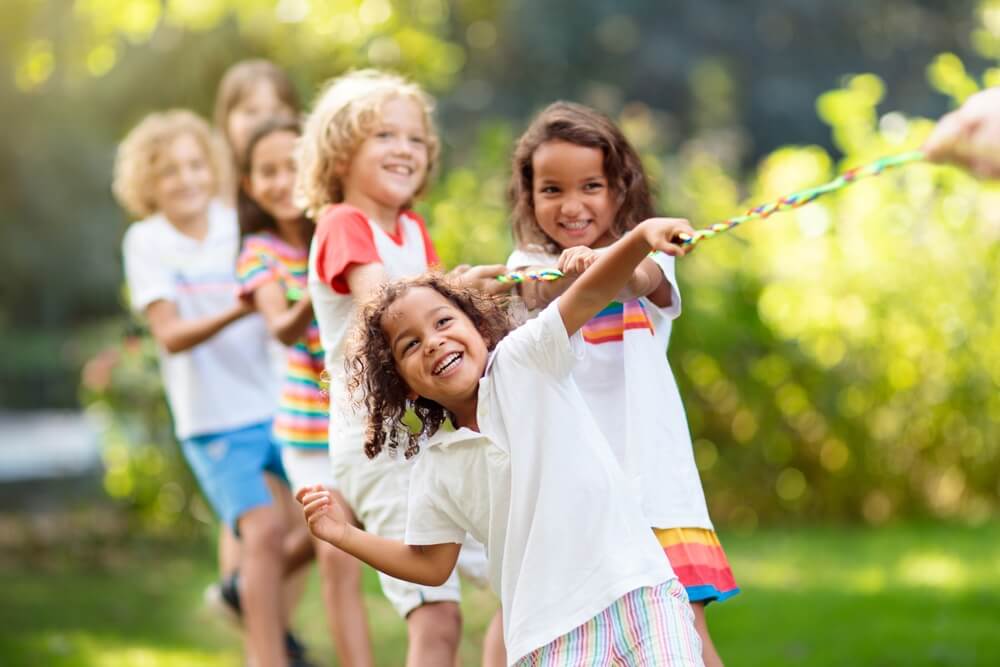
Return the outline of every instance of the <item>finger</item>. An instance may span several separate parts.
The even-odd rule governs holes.
[[[304,486],[297,492],[295,497],[298,502],[303,503],[306,495],[314,493],[322,489],[323,487],[319,485],[308,485]]]
[[[329,499],[317,499],[305,505],[304,510],[306,517],[310,520],[318,514],[326,512],[330,505]]]
[[[944,162],[954,159],[956,149],[965,130],[967,123],[963,115],[959,112],[951,112],[940,119],[924,144],[923,149],[930,160],[937,162]]]

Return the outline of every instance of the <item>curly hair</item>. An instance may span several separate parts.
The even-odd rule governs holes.
[[[402,422],[411,403],[406,396],[410,391],[406,382],[399,372],[383,327],[383,319],[390,307],[413,288],[429,288],[435,290],[468,316],[491,351],[513,327],[505,299],[487,295],[475,289],[462,287],[439,273],[429,273],[420,276],[391,282],[382,286],[362,308],[345,363],[348,376],[348,391],[356,408],[366,409],[368,422],[365,443],[365,454],[373,459],[387,447],[393,453],[401,443],[405,443],[404,455],[407,459],[418,453],[420,441],[436,433],[446,419],[454,420],[454,416],[438,403],[421,396],[411,404],[420,424],[420,430],[414,433]]]
[[[602,150],[604,175],[617,199],[618,208],[612,228],[614,236],[619,238],[642,221],[654,215],[653,196],[650,184],[639,155],[618,127],[604,114],[580,104],[559,101],[550,105],[537,115],[517,142],[512,159],[512,173],[507,195],[512,209],[511,224],[517,247],[524,249],[531,246],[541,247],[553,254],[562,250],[540,227],[535,216],[532,160],[535,152],[542,144],[551,141],[559,141]]]
[[[421,111],[427,133],[428,166],[424,179],[414,197],[423,193],[436,164],[439,150],[439,140],[432,122],[433,99],[417,85],[400,76],[373,69],[365,69],[352,72],[332,80],[320,94],[306,121],[298,153],[298,171],[295,189],[298,202],[314,220],[326,205],[342,202],[344,197],[343,179],[337,171],[344,165],[348,165],[357,149],[370,134],[378,121],[383,104],[393,98],[404,98],[414,101]]]
[[[207,161],[213,172],[216,191],[229,180],[229,162],[226,158],[224,149],[209,127],[208,123],[191,111],[179,109],[149,114],[128,133],[124,140],[119,144],[114,165],[112,191],[119,204],[136,219],[147,217],[158,211],[152,193],[153,187],[164,152],[176,138],[186,134],[192,136],[203,150]]]

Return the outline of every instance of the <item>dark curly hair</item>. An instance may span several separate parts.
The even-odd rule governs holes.
[[[621,131],[607,116],[586,106],[569,102],[559,101],[550,105],[537,115],[517,142],[512,159],[512,175],[508,190],[508,198],[512,208],[511,223],[517,247],[540,246],[554,254],[563,250],[542,231],[536,220],[533,196],[533,155],[540,146],[549,141],[563,141],[573,144],[602,150],[604,175],[617,199],[618,209],[612,227],[612,234],[617,238],[654,214],[652,190],[640,157]]]
[[[398,370],[382,324],[384,316],[392,304],[412,289],[424,287],[435,290],[468,316],[491,350],[513,327],[506,301],[460,285],[438,273],[429,273],[420,276],[391,282],[382,286],[362,308],[345,363],[348,376],[348,392],[355,407],[367,411],[366,454],[370,459],[376,457],[387,446],[392,453],[405,441],[404,455],[407,459],[418,453],[420,440],[436,433],[446,419],[454,420],[454,416],[438,403],[421,396],[411,404],[420,423],[420,431],[412,432],[403,421],[410,403],[407,396],[410,390]]]

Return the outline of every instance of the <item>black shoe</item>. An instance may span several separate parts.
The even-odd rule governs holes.
[[[207,588],[204,594],[205,605],[238,627],[242,624],[242,617],[240,599],[238,589],[238,573],[234,573],[213,584]]]
[[[288,657],[290,667],[315,667],[315,664],[309,661],[306,655],[306,649],[304,645],[290,630],[286,630],[285,635],[285,640],[286,656]]]

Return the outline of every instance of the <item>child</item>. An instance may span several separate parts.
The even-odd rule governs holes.
[[[346,337],[353,321],[357,304],[363,302],[382,281],[421,274],[439,262],[423,221],[410,207],[414,199],[424,191],[438,153],[438,140],[430,120],[431,101],[419,87],[395,75],[365,69],[335,79],[320,95],[307,121],[301,143],[296,189],[306,210],[319,215],[310,254],[308,284],[326,358],[330,400],[329,451],[337,486],[353,516],[371,533],[393,538],[403,537],[407,513],[407,491],[411,465],[401,458],[382,457],[370,462],[363,456],[364,420],[348,407],[344,362]],[[455,575],[431,587],[380,575],[383,592],[407,623],[409,640],[407,665],[449,665],[454,663],[460,634],[459,585]],[[503,266],[469,268],[461,278],[471,285],[478,281],[493,289],[504,287],[492,278],[504,272]]]
[[[297,121],[280,119],[267,122],[249,136],[241,166],[237,208],[243,244],[236,271],[244,292],[264,318],[272,335],[287,347],[285,377],[274,424],[274,438],[282,447],[282,463],[294,490],[316,483],[335,490],[327,450],[328,421],[327,400],[320,384],[324,355],[306,286],[306,265],[314,226],[293,202],[292,192],[295,176],[294,145],[300,133]],[[371,665],[373,661],[366,614],[361,595],[361,570],[359,561],[324,542],[317,541],[316,550],[331,631],[341,665]]]
[[[234,165],[239,165],[251,133],[264,122],[273,118],[296,119],[301,109],[297,93],[286,72],[270,61],[258,59],[239,62],[228,69],[220,82],[216,96],[213,118],[216,127],[229,147]]]
[[[670,241],[690,227],[682,220],[650,219],[618,242],[537,318],[510,333],[502,305],[433,276],[389,284],[362,314],[351,383],[369,412],[366,452],[371,457],[405,443],[407,457],[419,453],[412,473],[405,543],[369,535],[353,528],[328,492],[318,486],[299,493],[311,531],[388,574],[426,584],[442,582],[453,568],[466,531],[487,546],[491,581],[501,597],[509,665],[701,665],[701,647],[684,590],[674,575],[571,375],[581,341],[577,331],[616,295],[651,248],[679,254],[685,251]],[[410,402],[421,421],[420,433],[409,433],[402,420]],[[452,433],[438,429],[446,418],[458,429]]]
[[[239,238],[235,215],[215,199],[225,162],[212,140],[208,124],[187,110],[150,114],[120,144],[115,166],[114,192],[122,206],[142,220],[131,225],[123,241],[124,264],[132,308],[144,315],[160,348],[160,367],[178,439],[205,496],[222,521],[239,534],[243,547],[244,611],[247,649],[257,665],[288,665],[283,638],[285,623],[279,602],[283,565],[282,541],[286,526],[271,496],[286,482],[278,451],[269,434],[274,407],[275,378],[266,354],[267,332],[260,316],[248,316],[252,307],[237,298],[234,268]]]
[[[214,118],[216,130],[228,148],[231,164],[238,172],[250,133],[263,122],[273,118],[296,118],[301,111],[297,93],[286,72],[268,60],[256,59],[238,62],[227,69],[220,82],[215,99]],[[289,617],[304,589],[306,568],[302,567],[313,558],[312,543],[301,523],[297,507],[289,494],[281,492],[275,498],[289,523],[286,551],[291,560],[289,566],[299,565],[299,569],[286,579],[284,595]],[[239,542],[224,526],[219,535],[219,562],[221,581],[209,587],[205,596],[207,601],[238,621],[240,612],[238,567],[240,561]],[[285,369],[285,352],[280,344],[274,343],[267,349],[278,377],[283,381]],[[234,204],[232,197],[238,190],[228,177],[222,191],[228,204]],[[290,635],[287,639],[292,655],[304,651],[296,639]]]
[[[709,601],[726,599],[738,591],[727,560],[709,518],[680,396],[665,354],[673,318],[680,314],[680,297],[674,277],[673,258],[659,253],[642,261],[623,292],[583,328],[585,358],[574,369],[574,376],[614,453],[640,491],[644,513],[689,595],[708,665],[722,665],[705,623],[704,607]],[[585,106],[559,102],[542,111],[521,137],[515,150],[510,191],[517,248],[508,260],[509,268],[556,265],[568,276],[552,283],[523,284],[524,304],[533,309],[543,307],[564,290],[596,256],[595,250],[604,248],[653,213],[652,196],[639,156],[611,120]]]

